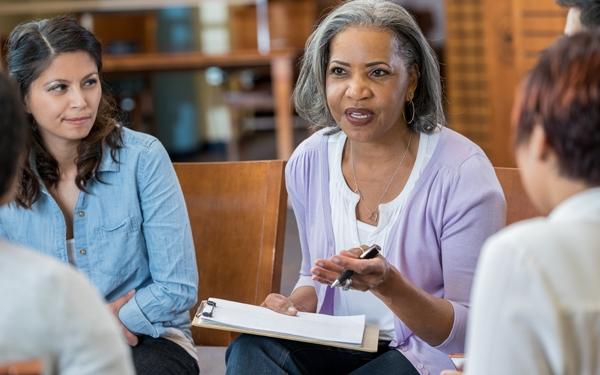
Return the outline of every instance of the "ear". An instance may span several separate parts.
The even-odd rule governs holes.
[[[537,160],[546,162],[555,155],[553,152],[547,141],[547,139],[544,128],[541,124],[536,124],[533,128],[530,137],[529,141],[529,145],[531,152],[532,157],[536,158]]]
[[[23,102],[24,108],[26,112],[26,113],[31,114],[30,106],[29,102],[30,102],[29,98],[29,94],[28,94],[24,96]]]
[[[409,79],[406,92],[405,102],[410,102],[414,97],[415,92],[417,88],[420,75],[419,69],[417,65],[415,64],[408,68]]]

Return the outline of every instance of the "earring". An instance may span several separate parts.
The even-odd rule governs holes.
[[[408,125],[412,124],[414,122],[415,114],[415,108],[413,100],[412,101],[412,97],[409,101],[411,105],[412,109],[411,113],[411,117],[410,121],[407,121],[405,114],[406,110],[402,112],[402,114],[404,118]]]

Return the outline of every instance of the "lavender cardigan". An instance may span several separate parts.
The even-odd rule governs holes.
[[[445,341],[437,347],[432,347],[418,337],[399,319],[395,320],[396,340],[390,344],[403,353],[422,375],[437,374],[443,369],[453,368],[447,353],[463,352],[471,286],[480,250],[484,241],[505,225],[505,202],[501,187],[491,164],[481,149],[466,138],[447,128],[443,128],[437,145],[431,159],[425,167],[387,241],[395,250],[388,250],[388,261],[415,285],[435,296],[449,300],[454,308],[454,320],[451,332]],[[307,139],[296,149],[286,166],[286,182],[289,195],[297,220],[303,257],[297,287],[307,285],[314,286],[318,297],[317,311],[329,314],[333,313],[333,289],[311,280],[310,268],[317,258],[329,258],[335,254],[329,195],[328,149],[327,137],[319,131]]]

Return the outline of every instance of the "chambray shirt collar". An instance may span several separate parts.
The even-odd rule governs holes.
[[[576,194],[570,197],[558,205],[549,215],[550,220],[557,221],[579,219],[588,219],[597,220],[600,216],[600,187],[595,187]]]
[[[118,161],[120,158],[121,149],[117,150],[115,155],[117,160],[113,160],[110,148],[106,145],[104,145],[103,148],[102,158],[99,165],[98,164],[97,172],[118,172],[120,168],[119,162]]]

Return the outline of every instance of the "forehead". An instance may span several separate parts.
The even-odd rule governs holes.
[[[338,58],[351,60],[353,59],[376,58],[388,61],[397,56],[397,42],[396,38],[392,32],[388,30],[370,27],[360,27],[354,26],[343,30],[334,36],[331,42],[330,49],[330,60]]]
[[[92,57],[86,52],[80,51],[74,52],[62,53],[55,56],[50,62],[41,72],[37,80],[46,82],[53,80],[76,80],[93,73],[97,73],[98,71],[96,64]]]

